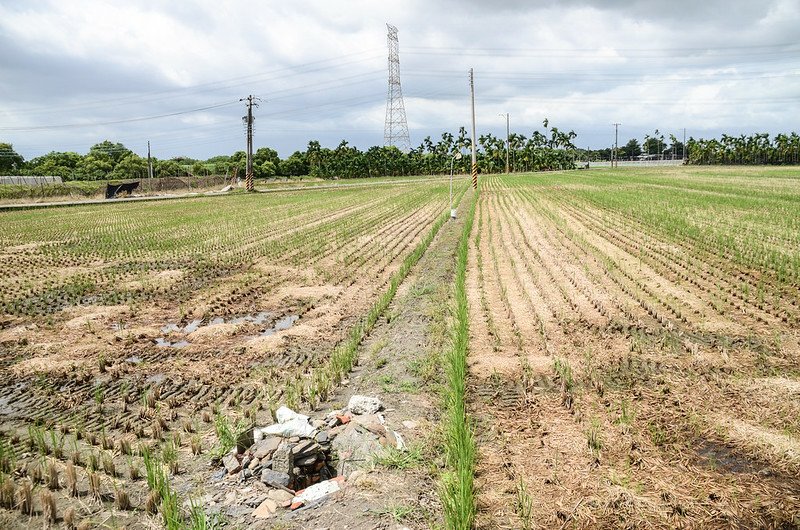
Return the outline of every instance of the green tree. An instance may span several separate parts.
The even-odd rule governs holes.
[[[253,161],[254,167],[259,166],[263,164],[263,162],[268,161],[272,163],[277,167],[280,161],[277,151],[268,147],[260,147],[253,155]]]
[[[77,153],[71,152],[49,152],[51,153],[34,158],[27,163],[26,173],[30,175],[51,175],[60,176],[65,180],[72,180],[82,177],[77,173],[77,169],[83,157]]]
[[[80,180],[100,180],[109,178],[114,166],[110,156],[100,153],[93,155],[91,153],[82,158],[76,169],[76,173]]]
[[[265,160],[260,164],[254,164],[254,178],[271,178],[276,175],[277,169],[275,163],[269,160]]]
[[[278,166],[278,174],[285,176],[296,176],[307,175],[309,172],[308,165],[306,161],[306,157],[304,153],[296,151],[285,160],[281,161]]]
[[[638,156],[642,154],[642,148],[637,139],[630,139],[625,145],[620,148],[620,157],[627,158],[633,158]]]
[[[115,179],[139,179],[146,178],[148,175],[147,161],[136,154],[131,152],[124,158],[118,162],[111,173],[111,177]]]
[[[166,177],[177,177],[185,175],[185,171],[180,164],[173,160],[161,160],[156,162],[155,167],[156,176],[161,178]]]
[[[120,143],[114,143],[108,140],[105,140],[90,147],[88,155],[91,155],[97,158],[101,158],[103,155],[109,157],[112,165],[116,165],[116,164],[133,152]]]
[[[24,165],[24,158],[15,151],[11,143],[0,143],[0,175],[7,175],[16,174],[20,172]]]

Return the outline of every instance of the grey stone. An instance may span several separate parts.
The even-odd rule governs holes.
[[[320,431],[316,436],[315,438],[318,443],[324,443],[328,441],[329,440],[329,436],[327,432],[328,431]]]
[[[339,473],[347,475],[356,469],[367,466],[373,462],[375,456],[385,454],[386,450],[379,442],[379,437],[357,425],[348,424],[346,428],[339,433],[332,445],[333,450],[338,456],[340,463]]]
[[[318,459],[318,454],[312,454],[295,460],[295,464],[302,467],[312,465],[316,463]]]
[[[281,440],[279,437],[268,437],[261,441],[256,444],[254,452],[254,457],[261,459],[267,458],[271,456],[274,451],[279,447]]]
[[[348,402],[348,409],[354,414],[374,414],[383,408],[383,405],[379,398],[359,395],[353,395]]]
[[[244,504],[252,508],[254,508],[260,505],[267,497],[267,495],[259,495],[250,498],[246,500],[243,504]]]
[[[267,495],[270,499],[274,500],[283,506],[283,503],[289,502],[293,499],[294,495],[284,490],[276,489],[269,491]]]
[[[289,474],[283,473],[268,469],[263,469],[261,475],[261,480],[264,484],[278,488],[281,487],[288,487],[290,480]]]
[[[295,459],[304,457],[310,455],[319,453],[321,448],[317,443],[311,440],[309,440],[300,443],[292,448],[292,453]]]
[[[226,508],[226,515],[232,518],[236,518],[251,514],[253,509],[245,506],[237,505],[231,505]]]
[[[235,455],[229,454],[223,459],[223,464],[228,473],[231,474],[237,473],[241,469],[241,465]]]
[[[281,446],[272,454],[272,470],[291,476],[292,470],[294,466],[294,458],[290,448],[287,446]]]
[[[252,470],[259,466],[261,462],[259,458],[253,458],[248,465],[248,469]],[[244,465],[244,461],[242,464]]]

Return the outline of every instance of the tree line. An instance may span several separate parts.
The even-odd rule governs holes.
[[[323,147],[318,141],[310,141],[305,149],[282,159],[274,149],[262,147],[254,152],[254,177],[259,178],[309,176],[325,179],[388,176],[448,174],[452,163],[455,172],[469,173],[471,139],[463,127],[455,134],[445,131],[437,141],[428,136],[416,147],[405,153],[393,146],[375,146],[362,150],[343,140],[334,148]],[[646,134],[642,142],[632,139],[618,148],[618,159],[687,159],[688,164],[800,164],[800,137],[797,133],[779,134],[772,138],[766,133],[736,136],[722,135],[720,139],[689,138],[685,147],[673,134],[666,137],[656,129],[653,134]],[[15,151],[10,143],[0,143],[0,175],[35,175],[60,176],[64,180],[115,180],[142,179],[148,176],[147,159],[138,155],[123,145],[106,140],[92,146],[85,155],[72,152],[51,152],[27,161]],[[534,171],[576,168],[576,160],[609,160],[612,156],[612,147],[594,150],[576,148],[574,131],[563,131],[543,120],[544,132],[536,130],[529,136],[513,132],[508,138],[510,171]],[[154,177],[177,177],[214,175],[245,176],[246,152],[238,151],[230,155],[215,156],[205,160],[177,157],[165,160],[153,159]],[[478,137],[476,144],[479,172],[497,173],[505,170],[506,140],[486,133]],[[459,160],[454,157],[457,152],[466,155]]]
[[[375,146],[362,150],[343,140],[334,148],[323,147],[317,140],[310,141],[304,151],[296,151],[282,160],[274,149],[267,147],[258,148],[253,155],[254,177],[259,178],[309,176],[321,178],[360,178],[364,177],[439,174],[449,173],[452,161],[455,172],[469,172],[471,139],[463,127],[455,135],[445,131],[437,141],[427,136],[418,146],[405,153],[392,146]],[[115,180],[140,179],[148,177],[148,161],[121,144],[107,140],[92,146],[85,155],[72,152],[53,152],[25,161],[9,143],[0,143],[0,175],[35,175],[60,176],[64,180]],[[575,133],[561,131],[544,120],[544,132],[534,131],[530,137],[515,133],[510,136],[512,170],[520,171],[567,169],[575,167]],[[154,177],[177,177],[214,175],[245,176],[246,155],[243,150],[229,155],[222,155],[203,160],[181,157],[164,160],[153,159]],[[476,144],[479,172],[490,173],[505,171],[506,140],[487,134],[479,136]],[[459,151],[465,155],[459,160],[454,157]]]
[[[726,164],[757,165],[792,165],[800,163],[800,137],[797,133],[793,132],[789,134],[778,134],[771,139],[768,133],[759,133],[751,135],[730,136],[723,133],[720,139],[700,139],[696,140],[691,138],[687,141],[688,155],[688,163],[700,165]]]

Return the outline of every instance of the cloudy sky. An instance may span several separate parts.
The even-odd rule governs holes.
[[[263,100],[256,112],[255,146],[273,146],[284,157],[315,139],[332,148],[344,139],[362,148],[382,144],[387,90],[386,21],[399,27],[401,79],[412,144],[469,125],[468,69],[475,68],[477,132],[505,135],[505,121],[498,114],[510,112],[512,130],[529,136],[545,117],[560,128],[575,130],[579,147],[603,148],[613,143],[613,122],[620,122],[620,143],[653,132],[700,137],[800,130],[800,0],[674,0],[668,3],[645,0],[478,0],[374,2],[365,0],[273,1],[203,0],[185,1],[0,0],[0,141],[12,142],[26,160],[53,150],[85,152],[103,138],[122,143],[143,155],[150,139],[154,155],[163,158],[182,155],[203,158],[244,149],[243,104],[238,99],[252,93]]]

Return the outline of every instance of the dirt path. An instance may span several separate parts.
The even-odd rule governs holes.
[[[390,470],[385,461],[362,462],[359,466],[364,470],[355,474],[344,473],[351,479],[342,493],[313,509],[285,512],[278,518],[253,527],[353,529],[430,528],[442,522],[434,473],[438,463],[436,431],[441,411],[441,399],[437,389],[441,379],[440,355],[447,340],[448,309],[451,300],[456,248],[463,223],[461,217],[443,226],[423,257],[400,287],[394,301],[359,349],[359,364],[332,398],[317,409],[322,411],[346,406],[350,396],[357,394],[379,397],[383,402],[386,427],[399,433],[408,447],[409,462]],[[463,214],[468,200],[464,199],[458,213]]]

